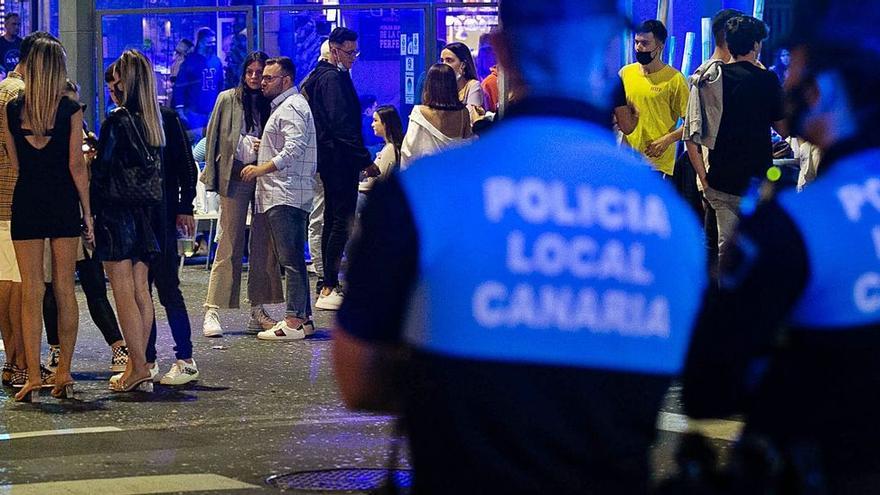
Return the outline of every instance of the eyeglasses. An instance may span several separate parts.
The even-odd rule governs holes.
[[[340,52],[344,53],[348,56],[353,58],[357,58],[360,56],[360,52],[356,49],[354,49],[347,51],[339,47],[334,47]]]
[[[281,79],[285,77],[290,77],[289,73],[282,75],[275,76],[269,75],[263,75],[261,79],[262,82],[271,83],[275,80],[277,79]]]

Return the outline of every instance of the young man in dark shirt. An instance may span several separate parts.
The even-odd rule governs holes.
[[[6,13],[4,24],[4,34],[0,39],[0,64],[4,73],[7,73],[13,70],[19,62],[20,56],[20,48],[22,40],[19,35],[20,34],[21,22],[20,15],[14,12]]]
[[[724,35],[734,62],[722,66],[723,111],[714,148],[709,153],[710,168],[708,175],[701,161],[694,165],[703,187],[705,197],[716,214],[718,234],[719,264],[723,265],[725,254],[739,217],[740,203],[753,177],[761,177],[772,164],[771,126],[783,136],[787,136],[783,121],[783,103],[781,86],[775,74],[763,68],[757,59],[768,33],[766,25],[755,17],[742,16],[729,19]]]

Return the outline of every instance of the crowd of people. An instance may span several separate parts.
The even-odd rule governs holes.
[[[879,111],[880,43],[855,52],[843,31],[876,41],[877,9],[868,2],[804,1],[805,19],[769,69],[759,61],[769,31],[764,21],[729,8],[712,17],[714,52],[689,78],[663,61],[668,32],[660,20],[646,20],[633,30],[634,61],[609,80],[603,50],[627,23],[616,2],[520,1],[501,5],[502,28],[488,36],[498,63],[478,68],[470,49],[460,42],[445,45],[420,82],[422,92],[405,125],[396,107],[359,96],[349,73],[359,56],[357,32],[338,26],[323,43],[316,67],[296,86],[294,60],[255,51],[243,58],[237,87],[208,95],[191,81],[218,70],[214,32],[200,29],[194,45],[182,43],[173,96],[194,103],[161,108],[152,63],[137,50],[127,50],[105,70],[105,81],[115,104],[96,137],[85,128],[75,83],[68,80],[63,46],[48,33],[36,32],[20,41],[20,58],[0,85],[0,324],[6,352],[2,383],[19,388],[14,400],[37,401],[44,386],[57,398],[73,398],[72,359],[79,326],[74,274],[79,276],[92,317],[111,350],[111,391],[151,390],[154,382],[177,386],[197,379],[188,311],[179,287],[177,238],[194,233],[193,203],[197,180],[220,197],[220,235],[204,304],[203,335],[222,337],[221,310],[238,309],[247,238],[249,332],[266,341],[298,341],[316,333],[312,307],[337,312],[333,331],[335,372],[344,401],[353,408],[398,412],[409,437],[418,493],[646,493],[650,484],[649,449],[656,435],[655,420],[672,379],[682,379],[684,410],[696,418],[744,414],[745,432],[726,470],[704,455],[663,486],[670,493],[869,493],[880,476],[880,459],[873,451],[876,330],[880,317],[877,289],[878,143],[869,126]],[[781,142],[810,163],[810,186],[776,192],[772,166]],[[159,378],[152,285],[169,317],[177,361]],[[192,123],[204,127],[205,167],[198,178],[190,139]],[[318,278],[313,298],[306,258],[307,245]],[[51,351],[44,366],[39,352],[44,323]],[[371,154],[364,133],[366,116],[379,152]],[[504,120],[492,124],[501,99],[509,105]],[[283,315],[271,315],[267,305],[284,303]],[[106,295],[105,272],[113,292],[115,312]],[[498,95],[499,71],[509,86]]]

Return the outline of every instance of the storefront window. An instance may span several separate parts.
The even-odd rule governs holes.
[[[100,75],[125,50],[131,48],[140,50],[152,61],[156,75],[160,104],[176,109],[192,132],[194,140],[200,137],[219,92],[238,84],[240,66],[252,45],[249,9],[244,10],[106,15],[101,16],[101,60]],[[110,101],[106,86],[103,92],[102,108],[106,110]]]
[[[262,19],[260,40],[263,48],[270,56],[286,55],[294,59],[297,67],[297,84],[317,65],[320,46],[334,28],[343,26],[358,32],[360,55],[351,72],[352,79],[361,99],[365,120],[364,136],[368,142],[376,141],[369,129],[367,118],[371,118],[373,108],[377,105],[395,105],[404,119],[417,101],[416,92],[418,79],[424,72],[427,59],[426,46],[426,8],[397,8],[384,6],[367,9],[344,9],[261,10]]]
[[[491,67],[496,64],[494,52],[489,44],[487,34],[498,25],[498,6],[456,6],[436,9],[436,22],[438,38],[436,56],[438,57],[443,45],[455,42],[462,42],[471,49],[477,69],[478,75],[481,79],[489,75]]]

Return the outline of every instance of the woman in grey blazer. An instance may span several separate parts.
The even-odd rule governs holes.
[[[201,180],[209,191],[216,191],[220,197],[219,237],[215,260],[212,268],[205,305],[206,311],[203,327],[205,337],[221,337],[222,333],[218,308],[239,308],[242,264],[247,216],[251,212],[251,229],[249,247],[249,272],[247,293],[251,306],[251,317],[247,327],[248,332],[255,334],[273,327],[275,323],[263,309],[263,305],[284,302],[278,263],[271,245],[265,215],[254,212],[252,208],[256,183],[241,180],[241,171],[245,166],[256,163],[262,129],[269,116],[269,101],[263,97],[260,87],[263,69],[268,56],[258,51],[249,54],[243,63],[240,86],[219,93],[208,124],[206,136],[206,164]]]

